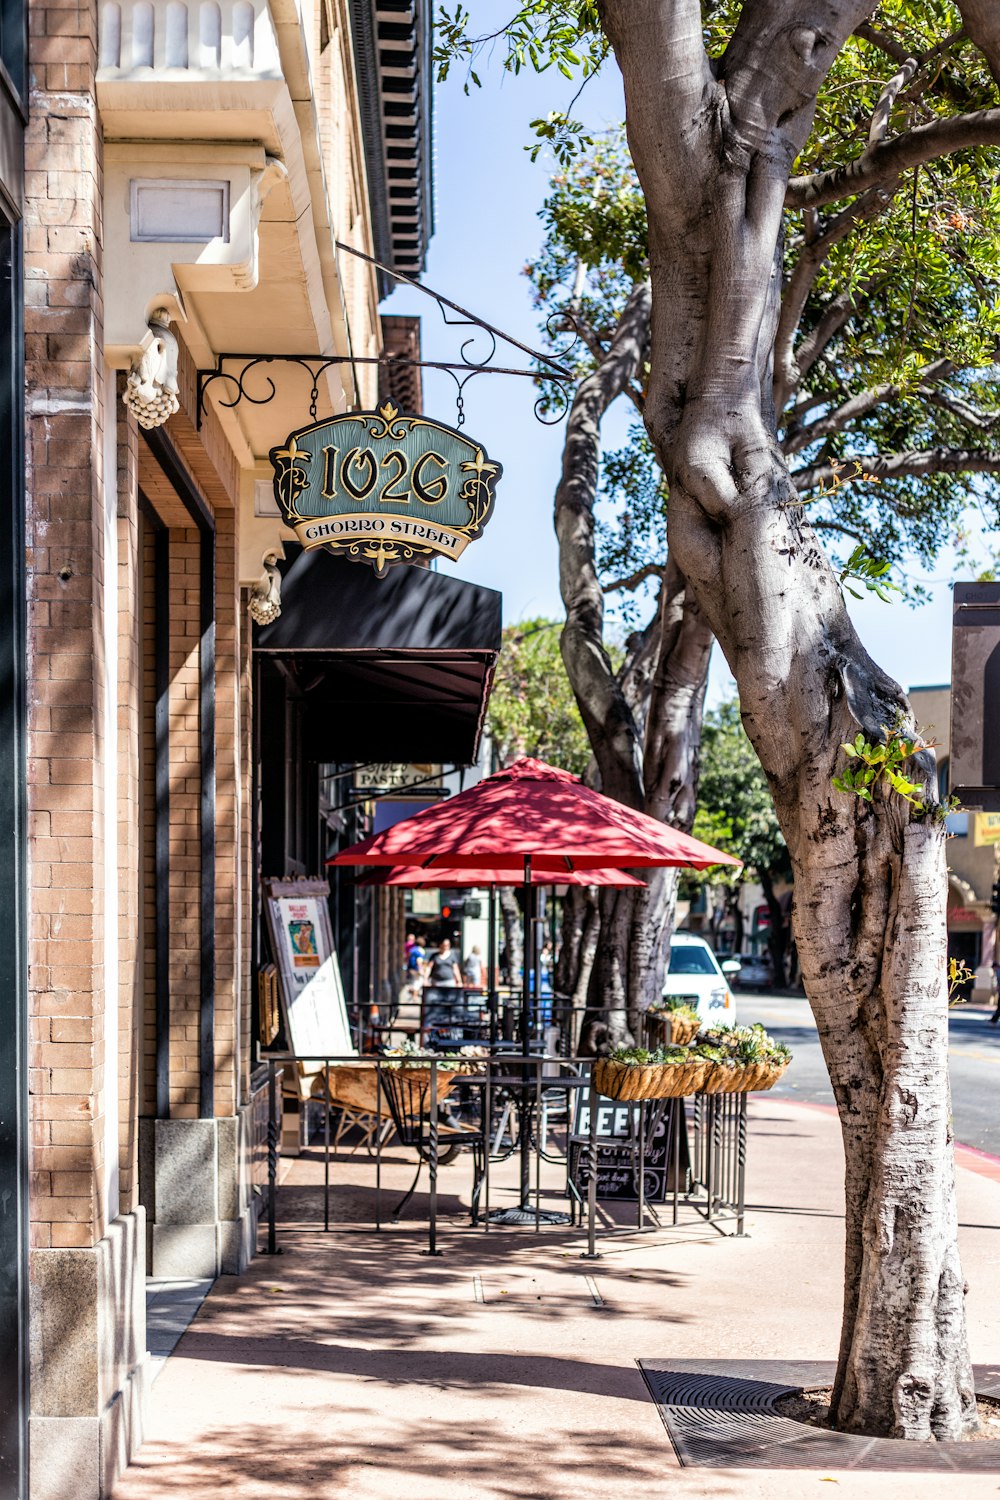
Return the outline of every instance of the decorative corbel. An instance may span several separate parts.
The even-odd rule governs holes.
[[[264,168],[253,171],[251,175],[251,199],[250,204],[251,226],[251,259],[240,271],[234,271],[234,279],[241,290],[254,290],[258,284],[259,226],[265,200],[270,192],[278,183],[287,181],[289,174],[286,165],[277,157],[266,155]]]
[[[139,346],[140,353],[131,361],[123,401],[142,428],[151,429],[162,426],[180,407],[177,377],[178,353],[177,341],[169,326],[170,312],[161,306],[150,314],[146,334]]]
[[[281,615],[281,575],[276,565],[278,555],[276,551],[270,550],[263,554],[262,563],[264,571],[259,579],[250,589],[248,607],[252,619],[259,625],[266,625],[271,623]]]

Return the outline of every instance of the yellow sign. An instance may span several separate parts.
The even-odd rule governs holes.
[[[994,844],[1000,842],[1000,813],[977,813],[975,817],[974,838],[974,845],[979,846]]]

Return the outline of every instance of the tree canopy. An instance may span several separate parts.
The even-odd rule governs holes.
[[[500,764],[505,766],[522,755],[534,756],[581,775],[590,760],[590,747],[559,651],[559,632],[562,622],[539,617],[506,627],[488,710],[488,724]]]
[[[562,646],[588,726],[625,800],[647,799],[652,776],[667,817],[677,776],[663,775],[677,726],[650,734],[675,704],[676,640],[691,605],[723,651],[737,684],[744,725],[765,771],[795,873],[798,956],[840,1113],[846,1168],[844,1325],[830,1411],[834,1426],[918,1440],[956,1438],[977,1428],[948,1130],[945,813],[904,692],[867,652],[844,606],[845,574],[884,589],[869,557],[927,545],[913,496],[933,493],[935,525],[950,524],[969,493],[987,496],[996,473],[997,193],[1000,134],[1000,6],[986,0],[597,0],[580,7],[557,0],[524,0],[494,39],[507,67],[554,68],[582,81],[612,53],[624,83],[629,150],[646,203],[648,263],[613,325],[590,324],[588,348],[596,366],[575,392],[555,509],[567,619]],[[668,488],[668,547],[657,630],[644,634],[656,663],[641,747],[629,698],[616,689],[603,646],[604,596],[593,553],[599,419],[622,391],[634,399]],[[844,745],[884,742],[892,734],[905,738],[908,796],[883,775],[867,800],[844,791]],[[536,127],[567,169],[591,147],[570,103]],[[442,19],[441,47],[472,61],[492,40],[472,38],[462,12]],[[694,704],[704,645],[692,639],[684,678]],[[586,293],[587,262],[568,284],[568,321]],[[833,568],[816,533],[855,547]],[[629,219],[627,199],[615,198],[615,221]],[[623,955],[643,937],[633,924]]]
[[[861,553],[889,563],[911,599],[923,591],[906,580],[905,565],[910,558],[927,568],[947,544],[974,554],[965,514],[974,506],[984,529],[1000,526],[1000,461],[993,450],[1000,419],[1000,298],[1000,164],[973,150],[911,172],[910,190],[822,235],[811,211],[789,210],[784,252],[784,296],[777,355],[786,373],[776,378],[779,436],[803,504],[848,578]],[[634,281],[648,274],[646,209],[622,133],[615,130],[555,174],[543,209],[544,243],[529,269],[540,311],[583,332],[577,360],[581,372],[602,355]],[[602,578],[613,588],[664,560],[666,487],[638,415],[623,447],[604,455],[601,482],[605,511],[597,533]],[[852,135],[872,93],[858,42],[849,68],[859,99],[849,109],[841,102],[840,129]],[[628,393],[641,414],[645,371]],[[844,83],[842,101],[855,99],[850,80]],[[970,561],[981,572],[985,561],[980,550]]]

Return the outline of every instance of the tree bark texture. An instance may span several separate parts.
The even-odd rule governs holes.
[[[522,929],[523,919],[520,905],[512,888],[504,886],[498,886],[498,899],[504,936],[508,982],[516,986],[524,959]]]
[[[599,919],[597,894],[594,887],[573,886],[567,888],[563,904],[559,952],[554,973],[554,988],[556,993],[571,1000],[574,1007],[583,1004],[586,997],[596,944],[596,930]]]
[[[781,0],[747,0],[724,58],[711,64],[704,53],[699,0],[601,0],[602,20],[624,76],[629,142],[649,210],[652,328],[645,422],[669,483],[668,544],[736,678],[746,728],[768,777],[793,866],[799,958],[837,1098],[846,1151],[847,1241],[844,1318],[833,1418],[844,1429],[912,1438],[956,1437],[976,1424],[956,1234],[953,1163],[948,1126],[944,821],[879,790],[871,806],[831,788],[843,742],[862,730],[870,741],[884,738],[885,726],[914,724],[903,691],[869,657],[851,624],[835,577],[803,514],[776,439],[772,364],[780,301],[782,215],[790,169],[809,132],[817,91],[845,38],[875,9],[870,0],[803,0],[793,11]],[[933,757],[925,754],[910,775],[935,800]]]
[[[758,874],[768,909],[770,921],[767,940],[768,951],[771,959],[774,985],[780,989],[785,987],[787,981],[786,960],[787,936],[785,924],[785,915],[774,889],[773,879],[769,870],[761,869]]]
[[[649,337],[649,286],[639,282],[631,294],[605,356],[577,389],[568,417],[562,473],[555,500],[555,524],[560,550],[560,585],[567,613],[561,643],[563,657],[593,751],[603,792],[626,804],[689,830],[693,819],[702,715],[712,636],[678,568],[667,564],[657,614],[645,631],[633,638],[624,668],[616,677],[604,645],[604,598],[596,563],[594,507],[598,488],[601,421],[609,405],[637,375]],[[635,1033],[639,1013],[660,993],[673,918],[676,872],[643,870],[644,890],[601,891],[599,926],[580,1045],[585,1052],[603,1050]]]

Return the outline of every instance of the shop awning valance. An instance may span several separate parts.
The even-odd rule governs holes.
[[[282,564],[281,615],[270,625],[254,628],[254,655],[280,669],[306,708],[304,748],[307,758],[320,761],[427,761],[466,764],[475,760],[488,695],[501,642],[501,594],[423,567],[398,567],[379,579],[373,571],[320,550],[309,551],[290,545]]]

